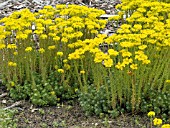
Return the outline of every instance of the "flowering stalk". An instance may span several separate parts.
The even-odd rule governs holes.
[[[76,61],[72,62],[74,63],[75,74],[76,74],[80,87],[80,89],[82,92],[85,91],[83,87],[82,80],[81,81],[81,76],[79,75],[78,66],[77,62]]]

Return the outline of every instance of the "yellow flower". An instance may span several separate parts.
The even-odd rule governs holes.
[[[53,39],[55,41],[59,41],[60,39],[60,37],[58,36],[54,36]]]
[[[18,65],[14,62],[10,62],[12,61],[8,62],[8,66],[12,67],[16,67]]]
[[[71,53],[70,55],[69,53],[68,59],[70,60],[75,59],[79,59],[80,57],[80,55],[76,53]]]
[[[107,67],[111,67],[113,64],[113,60],[111,59],[106,59],[108,60],[104,60],[104,66]]]
[[[4,49],[5,48],[5,44],[1,44],[0,42],[0,49]]]
[[[128,57],[132,56],[132,53],[131,53],[127,51],[123,52],[122,53],[123,58],[124,57]]]
[[[64,37],[60,40],[64,43],[67,43],[68,41],[68,39]]]
[[[55,92],[53,91],[49,92],[52,94],[50,95],[55,95]]]
[[[170,124],[166,124],[162,125],[162,127],[160,128],[170,128]]]
[[[138,47],[140,50],[144,50],[146,47],[147,49],[147,45],[142,45]]]
[[[148,59],[148,56],[143,53],[142,53],[138,55],[135,55],[135,59],[140,60],[138,61],[143,61]],[[145,63],[145,62],[149,63],[151,61],[147,60],[149,61],[142,62]]]
[[[16,39],[25,39],[29,36],[27,34],[19,33],[18,35],[17,33]]]
[[[24,34],[28,35],[32,33],[32,30],[26,30],[25,29]]]
[[[87,24],[87,29],[92,30],[94,29],[94,26],[90,24],[88,26]]]
[[[134,27],[135,31],[138,31],[142,29],[142,26],[139,24],[135,24]]]
[[[78,88],[75,88],[75,92],[79,91],[78,90]]]
[[[39,37],[42,39],[47,39],[47,35],[45,34],[43,34]]]
[[[158,118],[155,118],[153,121],[154,125],[158,125],[158,126],[162,124],[162,120]]]
[[[123,63],[128,65],[129,64],[133,62],[134,61],[130,58],[124,58],[123,61]]]
[[[110,56],[117,56],[119,53],[113,49],[109,49],[108,52]]]
[[[56,48],[55,45],[51,45],[53,46],[48,46],[49,51],[50,50],[54,50]]]
[[[152,62],[149,60],[144,60],[143,59],[142,64],[148,64]]]
[[[38,51],[40,52],[38,53],[44,53],[46,51],[42,48],[41,47]]]
[[[7,47],[9,49],[16,49],[17,48],[16,44],[8,44]]]
[[[170,80],[166,80],[166,83],[170,83]]]
[[[75,30],[71,27],[66,27],[68,28],[64,28],[64,31],[68,33],[70,33],[74,31]]]
[[[138,68],[137,65],[138,64],[131,64],[130,67],[131,69],[136,70]]]
[[[71,69],[70,68],[70,65],[68,64],[64,64],[64,68],[67,70]]]
[[[80,32],[77,32],[73,35],[76,37],[82,37],[83,35],[83,33],[79,31]]]
[[[134,43],[126,41],[127,42],[122,42],[120,43],[121,47],[125,47],[125,48],[129,47],[129,48],[134,46]]]
[[[17,55],[18,55],[18,52],[15,52],[12,54]]]
[[[16,85],[15,84],[12,80],[10,83],[10,84],[12,87]]]
[[[39,35],[43,33],[43,31],[41,30],[35,30],[34,33]]]
[[[116,66],[115,67],[120,70],[123,70],[124,65],[119,62],[118,62]]]
[[[154,117],[155,116],[155,112],[154,111],[150,111],[147,115],[149,116],[147,117]]]
[[[63,52],[57,52],[57,56],[61,56],[59,57],[63,56]]]
[[[116,16],[109,17],[109,18],[110,21],[114,20],[118,20],[122,18],[118,15],[114,15]]]
[[[80,74],[85,74],[85,72],[86,71],[82,70],[81,69]]]
[[[53,24],[51,19],[48,19],[43,22],[45,26],[46,25],[50,25]]]
[[[98,31],[96,30],[91,30],[91,33],[96,34],[98,34]]]
[[[58,67],[56,64],[54,67],[57,71]]]
[[[56,70],[60,73],[64,73],[64,71],[65,70],[61,69]]]
[[[32,51],[32,47],[27,47],[25,50],[25,52],[29,52]]]
[[[64,58],[63,63],[67,63],[68,61],[69,60],[65,59]]]

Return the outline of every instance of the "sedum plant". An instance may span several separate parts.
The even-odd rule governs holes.
[[[13,13],[11,16],[1,19],[0,34],[1,70],[3,82],[7,87],[10,92],[11,97],[18,99],[30,99],[34,104],[39,105],[56,104],[57,101],[61,100],[74,98],[78,95],[74,92],[78,91],[79,101],[84,110],[88,114],[96,113],[98,115],[103,112],[110,113],[114,117],[125,111],[134,113],[144,110],[143,101],[151,102],[153,109],[158,108],[157,103],[153,101],[153,96],[148,94],[152,90],[162,92],[167,97],[170,91],[169,84],[170,76],[169,72],[170,40],[170,17],[169,13],[170,7],[168,3],[146,0],[138,1],[133,1],[123,0],[122,4],[115,6],[119,10],[118,15],[109,18],[109,21],[114,21],[118,26],[119,20],[123,22],[119,29],[112,35],[108,37],[104,34],[98,34],[103,29],[108,21],[99,19],[99,17],[104,11],[83,6],[71,5],[58,5],[54,8],[50,6],[46,6],[37,13],[32,13],[26,9]],[[169,105],[165,102],[163,107],[159,106],[164,113],[168,111],[162,109]],[[124,20],[124,14],[126,17]]]
[[[120,26],[116,33],[109,37],[103,35],[99,35],[92,40],[88,40],[88,44],[78,49],[84,49],[85,53],[80,52],[76,52],[77,50],[72,54],[76,53],[82,56],[86,56],[84,60],[88,59],[92,67],[89,69],[87,75],[91,71],[93,82],[90,83],[93,83],[98,91],[103,84],[106,88],[107,99],[108,103],[112,106],[112,109],[116,109],[118,105],[125,108],[128,106],[127,111],[130,108],[133,113],[141,111],[140,109],[144,107],[142,99],[144,94],[145,98],[150,100],[154,97],[147,97],[148,93],[152,90],[158,91],[164,93],[167,97],[170,91],[169,84],[170,75],[169,70],[170,43],[169,45],[170,34],[169,23],[170,16],[169,13],[170,8],[169,4],[161,2],[147,1],[126,1],[116,7],[121,11],[117,15],[109,18],[109,20],[117,23],[120,21],[124,21],[124,24]],[[107,52],[100,51],[99,44],[104,47],[107,46]],[[156,110],[157,106],[154,101],[152,103]],[[121,19],[123,18],[123,14],[127,15],[127,19]],[[87,54],[91,56],[92,60],[87,58]],[[169,106],[168,104],[163,107],[164,109]],[[96,41],[99,37],[101,42]],[[162,110],[161,112],[166,113],[167,111]],[[89,79],[88,77],[86,81]]]
[[[0,28],[0,46],[1,70],[3,82],[7,87],[10,92],[11,97],[15,99],[30,99],[35,104],[39,105],[54,104],[56,103],[56,99],[63,98],[70,99],[74,94],[74,87],[80,87],[76,85],[76,75],[80,75],[80,68],[75,67],[75,65],[80,65],[81,62],[71,62],[68,57],[71,52],[75,50],[75,44],[76,46],[80,45],[83,40],[87,39],[91,39],[95,37],[101,29],[105,28],[106,21],[98,19],[99,16],[104,13],[104,11],[96,9],[89,8],[84,6],[70,5],[56,5],[55,9],[51,6],[46,6],[41,10],[36,13],[31,13],[28,9],[24,9],[20,11],[16,11],[8,17],[6,17],[0,20],[1,25]],[[77,58],[78,54],[73,56]]]

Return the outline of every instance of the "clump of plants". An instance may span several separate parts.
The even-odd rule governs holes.
[[[1,107],[0,109],[0,127],[5,128],[17,128],[16,120],[12,117],[14,117],[14,114],[16,114],[16,110],[3,110]]]
[[[167,92],[163,92],[154,90],[150,90],[147,94],[148,95],[144,95],[144,93],[142,97],[141,110],[140,108],[141,112],[146,113],[148,111],[154,110],[154,112],[157,112],[155,113],[160,114],[160,118],[161,117],[163,121],[168,122],[170,122],[170,107],[169,109],[170,104],[170,100],[169,98],[170,94]]]
[[[108,111],[111,107],[110,104],[107,99],[106,89],[105,86],[102,86],[98,89],[100,90],[96,90],[95,86],[94,85],[90,85],[87,90],[86,92],[78,92],[79,96],[78,94],[80,104],[82,108],[86,113],[86,115],[90,115],[95,114],[99,116],[100,115],[103,113],[108,113]]]
[[[169,110],[169,104],[167,104],[168,100],[167,100],[162,97],[167,97],[170,91],[169,84],[170,75],[169,70],[169,58],[170,54],[169,33],[169,4],[158,2],[153,2],[147,1],[142,3],[141,1],[126,1],[126,3],[129,3],[128,6],[123,3],[117,6],[121,11],[118,13],[119,15],[111,17],[109,20],[119,22],[119,20],[124,20],[124,24],[118,29],[116,33],[109,37],[99,36],[92,41],[88,40],[88,46],[85,45],[78,49],[87,48],[86,53],[82,53],[74,52],[80,55],[86,55],[91,55],[92,60],[88,58],[89,62],[92,64],[88,68],[91,66],[87,73],[92,75],[90,76],[93,81],[93,86],[96,86],[96,95],[101,86],[105,86],[105,92],[107,96],[107,103],[110,103],[109,107],[111,106],[112,110],[119,108],[118,106],[125,109],[125,111],[133,112],[139,112],[144,111],[149,109],[145,107],[151,105],[156,110],[160,109],[160,113],[161,113],[166,117]],[[94,94],[90,90],[83,94],[87,98],[81,99],[91,106],[93,100],[89,101],[91,99],[89,96]],[[99,45],[104,47],[107,43],[108,48],[106,52],[101,51],[98,47]],[[95,113],[94,107],[89,107],[92,109],[86,109]],[[127,15],[126,19],[121,19],[123,18],[123,14]],[[153,90],[152,95],[148,95],[152,89]],[[155,94],[158,94],[155,92],[160,92],[159,96]],[[87,60],[87,56],[82,59]],[[160,99],[164,101],[159,103]],[[101,44],[101,42],[105,42],[105,44]],[[84,81],[87,81],[89,77],[85,77],[88,78]],[[98,38],[100,38],[100,44],[99,42]],[[107,83],[109,79],[110,84]],[[94,45],[94,40],[96,42]],[[155,96],[153,98],[153,93]],[[155,99],[158,101],[153,101]]]
[[[105,27],[107,21],[98,18],[105,11],[74,5],[56,5],[56,9],[50,6],[46,6],[37,13],[32,13],[26,9],[18,12],[14,12],[11,16],[0,20],[3,25],[0,28],[0,46],[1,70],[3,82],[7,87],[11,96],[16,99],[30,99],[34,104],[39,105],[55,104],[59,99],[63,100],[76,97],[75,90],[79,89],[79,102],[88,115],[94,113],[98,115],[101,113],[111,113],[114,118],[122,112],[126,111],[134,113],[144,111],[145,106],[145,102],[151,104],[151,108],[156,111],[160,108],[163,113],[170,110],[165,108],[168,106],[166,99],[170,91],[169,85],[170,75],[169,71],[170,55],[170,25],[169,4],[161,2],[151,1],[131,1],[127,0],[115,7],[119,10],[118,15],[109,18],[109,21],[113,21],[118,24],[120,19],[124,24],[111,36],[107,37],[107,35],[98,33]],[[161,106],[157,101],[154,101],[155,92],[149,95],[150,90],[161,92],[157,100],[163,99]],[[106,50],[102,51],[105,47],[107,46]],[[124,19],[124,14],[127,17]]]
[[[98,19],[99,16],[104,13],[104,11],[96,9],[89,8],[84,6],[70,5],[56,5],[55,9],[51,6],[46,6],[41,10],[36,13],[31,13],[28,9],[24,9],[20,11],[16,11],[8,17],[6,17],[0,20],[1,25],[0,28],[0,50],[1,54],[0,57],[2,61],[0,62],[1,67],[0,71],[1,73],[3,84],[6,85],[11,97],[17,100],[24,99],[30,99],[34,104],[39,105],[55,104],[58,100],[74,98],[75,94],[74,89],[78,87],[75,76],[75,72],[80,74],[79,69],[74,68],[74,64],[68,59],[68,55],[75,49],[75,45],[78,46],[83,40],[87,39],[91,39],[95,37],[101,29],[105,28],[106,21]],[[75,55],[74,57],[76,58],[79,56]],[[76,64],[79,65],[80,61]]]
[[[150,128],[152,128],[154,126],[157,128],[161,128],[159,127],[164,128],[170,128],[170,124],[163,124],[163,123],[162,119],[158,118],[155,117],[155,112],[153,111],[151,111],[147,114],[150,119]]]

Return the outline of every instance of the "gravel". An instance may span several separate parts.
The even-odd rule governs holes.
[[[115,6],[121,2],[118,0],[6,0],[0,0],[0,19],[1,19],[6,16],[8,16],[13,12],[17,10],[22,10],[20,9],[26,8],[30,9],[31,12],[36,12],[40,9],[41,9],[46,5],[52,5],[53,7],[57,4],[71,4],[84,5],[89,7],[101,9],[105,10],[106,14],[110,14],[112,15],[116,14]]]

